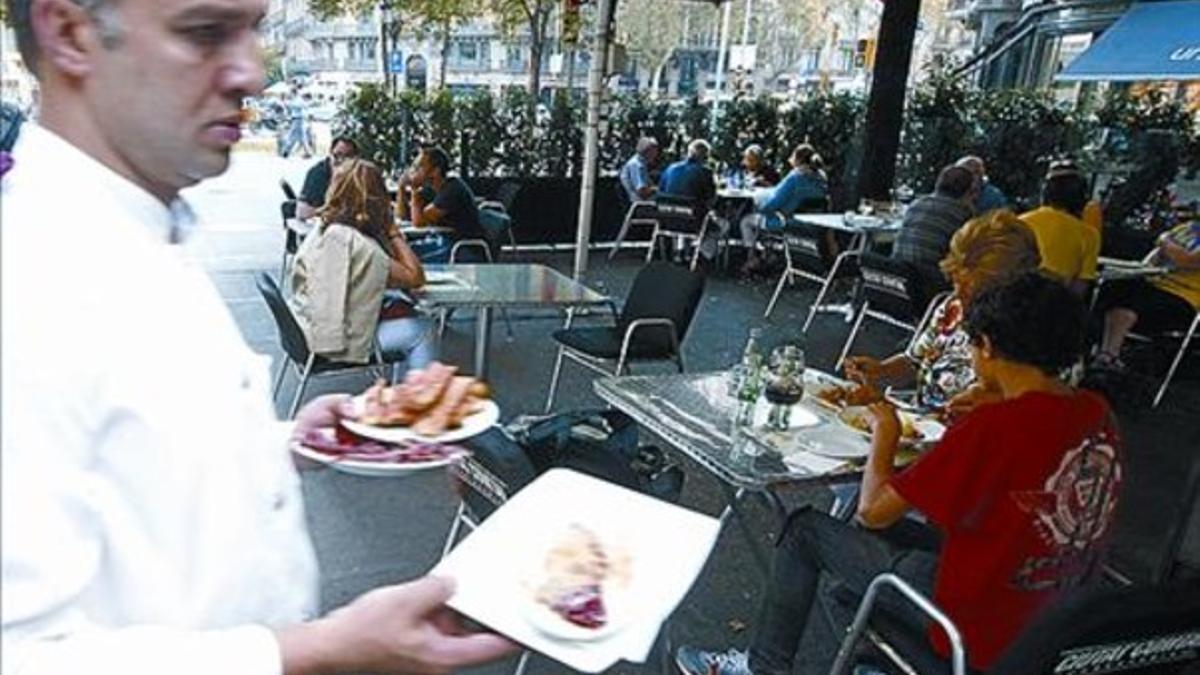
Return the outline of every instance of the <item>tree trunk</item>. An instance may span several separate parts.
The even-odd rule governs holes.
[[[660,87],[662,75],[668,65],[674,50],[672,48],[660,62],[658,66],[652,74],[651,83],[651,96],[652,100],[658,100],[660,96]]]
[[[543,10],[539,7],[531,18],[529,79],[529,91],[536,107],[540,92],[541,68],[541,60],[543,48],[544,28]]]
[[[895,175],[896,161],[902,127],[906,88],[921,0],[888,0],[884,5],[878,36],[878,42],[865,123],[865,140],[858,180],[858,197],[882,200],[887,199]]]
[[[450,25],[448,21],[442,25],[441,44],[441,58],[439,70],[439,89],[444,89],[446,86],[447,63],[450,49],[449,50]]]

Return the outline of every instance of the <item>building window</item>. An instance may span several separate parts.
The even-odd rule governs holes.
[[[820,51],[817,49],[812,49],[805,52],[804,56],[802,57],[801,72],[809,73],[819,70],[819,65]]]
[[[458,58],[462,61],[475,62],[478,58],[478,46],[476,42],[472,40],[458,42]]]

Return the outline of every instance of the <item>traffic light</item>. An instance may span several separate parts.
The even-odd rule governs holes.
[[[876,40],[872,39],[858,39],[856,46],[854,64],[856,68],[867,69],[872,69],[874,64],[876,47]]]

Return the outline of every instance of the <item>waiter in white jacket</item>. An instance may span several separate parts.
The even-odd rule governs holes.
[[[7,0],[23,57],[41,84],[41,118],[22,129],[11,170],[0,184],[2,451],[2,675],[93,673],[147,675],[390,672],[436,673],[501,657],[513,645],[493,634],[462,635],[444,604],[452,589],[446,580],[430,579],[376,590],[324,618],[316,618],[316,568],[295,473],[287,454],[285,431],[269,407],[267,360],[249,350],[209,279],[175,252],[189,221],[179,190],[224,171],[239,133],[241,100],[260,91],[264,76],[256,34],[267,0]],[[327,396],[310,404],[297,418],[297,432],[333,421],[345,399]]]

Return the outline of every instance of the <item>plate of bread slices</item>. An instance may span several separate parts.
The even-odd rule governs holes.
[[[431,443],[451,443],[475,436],[494,426],[499,421],[499,408],[490,397],[490,391],[486,384],[472,377],[458,375],[455,367],[435,362],[426,368],[408,371],[403,382],[390,386],[380,381],[353,400],[354,417],[343,419],[340,423],[349,431],[364,437],[389,443],[416,441]]]

